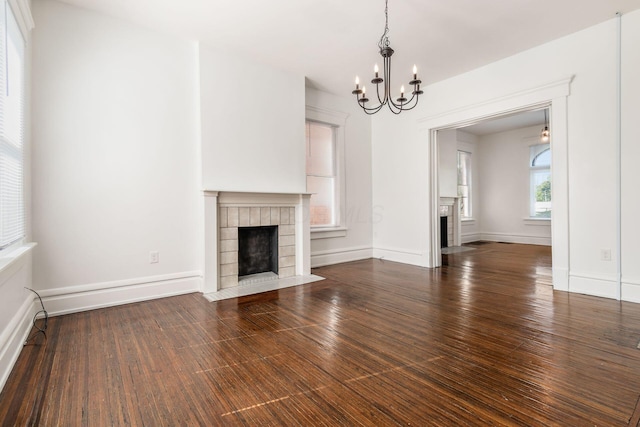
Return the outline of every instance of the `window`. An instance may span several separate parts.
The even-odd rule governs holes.
[[[550,144],[538,144],[530,147],[530,216],[533,218],[551,218],[552,201],[551,200],[551,155]]]
[[[472,160],[471,153],[463,151],[457,151],[457,166],[458,173],[457,184],[461,219],[472,218],[471,199],[471,188],[472,182],[471,178],[472,168]]]
[[[321,227],[338,226],[337,201],[336,144],[334,126],[311,121],[306,121],[306,168],[307,192],[312,193],[310,200],[310,222],[311,226]]]
[[[25,235],[24,214],[23,171],[24,113],[25,89],[25,72],[24,68],[25,52],[25,42],[19,27],[9,5],[3,0],[0,4],[0,85],[1,89],[0,100],[0,251],[15,243],[20,242]]]

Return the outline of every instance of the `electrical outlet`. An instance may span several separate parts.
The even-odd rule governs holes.
[[[611,261],[611,250],[609,249],[602,249],[601,252],[601,260],[604,261]]]
[[[149,263],[153,264],[154,263],[159,263],[159,252],[157,251],[151,251],[149,254]]]

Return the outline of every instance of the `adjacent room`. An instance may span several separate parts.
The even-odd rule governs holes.
[[[225,1],[180,0],[2,0],[0,127],[0,420],[6,425],[640,425],[640,227],[637,222],[640,145],[640,0],[488,1],[329,0]]]

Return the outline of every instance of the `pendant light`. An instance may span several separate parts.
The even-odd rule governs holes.
[[[548,143],[550,139],[550,132],[548,127],[547,110],[547,109],[544,110],[545,120],[545,126],[541,133],[540,140],[544,143]]]

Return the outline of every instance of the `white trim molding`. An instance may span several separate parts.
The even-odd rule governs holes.
[[[572,271],[569,275],[569,291],[575,293],[580,293],[589,295],[615,299],[617,292],[617,283],[616,276],[613,274],[609,276],[596,275],[588,272],[578,272]]]
[[[45,305],[50,316],[67,314],[155,299],[196,292],[201,290],[202,273],[198,271],[179,273],[145,277],[110,282],[106,282],[44,290],[39,291]]]
[[[35,26],[35,23],[32,16],[28,0],[7,0],[12,10],[18,24],[22,32],[25,39],[28,39],[31,31]]]
[[[312,268],[348,262],[373,258],[373,250],[371,247],[361,246],[362,247],[341,248],[341,249],[313,252],[311,255],[311,264]]]
[[[429,183],[428,187],[430,200],[428,211],[429,225],[426,240],[429,244],[426,266],[437,267],[441,265],[441,253],[439,239],[439,178],[438,151],[436,137],[438,130],[462,127],[495,117],[549,106],[553,131],[552,154],[554,161],[552,171],[554,208],[552,212],[552,252],[554,271],[569,270],[569,231],[568,142],[568,105],[567,98],[570,94],[570,86],[574,76],[568,76],[560,79],[506,95],[426,117],[418,121],[421,133],[428,142],[429,148],[429,158],[425,159],[429,165]],[[568,290],[567,276],[553,275],[553,284],[555,289]]]
[[[425,267],[425,254],[421,252],[402,248],[396,248],[374,247],[373,250],[373,258],[384,260]]]
[[[16,314],[1,332],[0,337],[0,391],[2,390],[22,350],[24,343],[27,338],[32,326],[32,319],[36,312],[34,301],[31,295],[22,304]]]
[[[315,106],[305,105],[305,120],[317,122],[329,125],[335,128],[335,140],[336,154],[335,156],[338,188],[335,202],[338,213],[337,226],[345,231],[343,235],[336,234],[332,236],[325,234],[324,237],[312,237],[312,239],[318,238],[342,237],[346,236],[346,213],[347,209],[346,202],[346,151],[345,147],[346,143],[346,124],[349,114],[344,112],[322,108]]]
[[[640,303],[640,277],[631,278],[627,277],[622,277],[622,285],[621,294],[622,300],[631,302]]]
[[[478,233],[480,237],[479,240],[510,243],[525,244],[538,245],[551,246],[552,242],[550,237],[530,235],[506,233],[482,232]]]
[[[30,253],[37,244],[38,243],[30,243],[21,245],[12,250],[7,248],[8,253],[3,253],[6,251],[3,251],[0,257],[0,288],[6,282],[6,278],[12,275],[16,268],[20,268],[23,264],[24,260]]]
[[[311,240],[332,238],[341,237],[346,237],[347,233],[347,227],[334,227],[314,228],[312,227],[310,231],[311,233]]]

